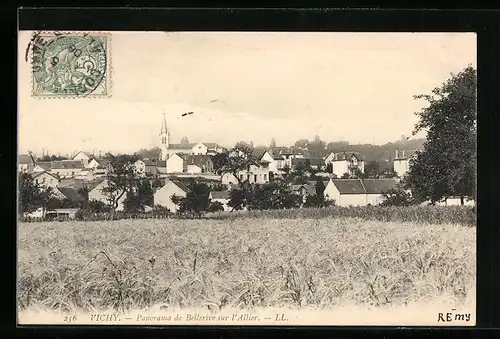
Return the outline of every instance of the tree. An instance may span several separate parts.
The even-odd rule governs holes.
[[[182,214],[186,213],[192,216],[200,216],[202,212],[207,211],[210,203],[209,198],[210,188],[206,184],[200,183],[192,183],[189,187],[191,191],[187,193],[185,197],[173,196],[171,199],[174,204],[178,205],[178,212]]]
[[[244,181],[239,177],[238,172],[248,169],[248,168],[254,161],[252,157],[253,151],[253,147],[248,144],[243,142],[239,142],[232,149],[228,151],[225,159],[225,163],[219,168],[219,173],[230,173],[234,175],[240,185]]]
[[[113,168],[113,171],[107,174],[108,185],[101,190],[108,198],[109,203],[113,211],[117,209],[119,202],[126,193],[133,191],[136,181],[135,169],[134,164],[139,158],[138,154],[130,155],[123,154],[116,156],[111,155],[110,162]]]
[[[47,153],[47,155],[43,155],[41,158],[37,158],[37,161],[40,162],[61,161],[62,160],[69,160],[68,157],[57,155],[50,155],[50,157]]]
[[[373,160],[367,162],[364,168],[365,173],[367,178],[378,178],[380,173],[380,165],[377,161]]]
[[[245,188],[241,187],[237,187],[239,188],[233,188],[230,192],[230,198],[228,204],[228,206],[232,208],[231,211],[236,210],[241,210],[248,204],[246,200],[247,194],[246,196]]]
[[[34,182],[33,177],[28,173],[19,173],[18,181],[19,179],[18,194],[18,212],[21,216],[26,213],[30,213],[36,211],[39,207],[46,208],[48,203],[53,197],[53,189],[50,187],[44,187]]]
[[[326,171],[328,173],[333,173],[333,165],[330,161],[326,166],[325,172]]]
[[[189,141],[187,137],[185,136],[183,137],[182,138],[180,142],[182,144],[189,144]]]
[[[128,191],[126,199],[124,201],[124,207],[125,211],[134,213],[141,212],[145,211],[145,206],[153,206],[153,193],[150,181],[148,180],[137,180],[136,184],[137,189]]]
[[[89,201],[89,208],[92,213],[106,213],[110,211],[110,209],[108,205],[107,206],[104,202],[97,200],[93,199]]]
[[[154,147],[150,149],[144,149],[146,148],[141,149],[137,152],[138,156],[142,159],[148,158],[149,159],[159,159],[161,155],[161,149],[158,147]]]
[[[218,174],[222,174],[221,172],[228,164],[228,162],[229,152],[221,152],[223,153],[218,153],[212,157],[213,166],[214,172]]]
[[[345,172],[347,173],[344,173],[341,177],[341,179],[349,179],[351,177],[349,173]]]
[[[381,206],[410,206],[413,202],[411,194],[407,192],[401,187],[397,187],[392,189],[391,189],[386,192],[382,194],[382,199]]]
[[[290,173],[291,175],[291,182],[294,184],[306,184],[309,179],[311,172],[309,171],[310,167],[307,163],[299,162]]]
[[[89,198],[89,191],[88,187],[84,186],[85,187],[81,187],[76,190],[79,195],[87,202],[88,202]]]
[[[359,168],[355,168],[352,173],[349,177],[349,178],[356,179],[365,179],[366,177],[366,176]]]
[[[307,149],[309,142],[307,139],[301,139],[297,141],[296,141],[294,145],[296,147],[302,149]]]
[[[276,147],[276,143],[275,138],[272,138],[271,142],[269,146],[269,148],[270,150],[274,150]]]
[[[317,156],[321,156],[322,157],[326,155],[326,142],[322,141],[320,137],[316,135],[314,140],[307,145],[307,149],[313,154]]]
[[[424,144],[424,150],[418,153],[416,157],[410,160],[410,167],[407,173],[405,182],[415,198],[421,201],[429,200],[433,203],[452,196],[459,196],[463,205],[465,197],[476,197],[476,149],[477,127],[476,86],[477,82],[476,70],[469,66],[459,73],[450,77],[442,86],[434,88],[431,94],[422,94],[414,97],[427,101],[429,105],[415,114],[420,118],[413,131],[414,135],[423,130],[427,130],[427,139]]]

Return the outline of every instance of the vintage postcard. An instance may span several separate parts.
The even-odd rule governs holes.
[[[476,34],[469,33],[215,32],[18,31],[18,197],[17,308],[19,324],[136,325],[300,326],[305,325],[474,326],[476,321]]]

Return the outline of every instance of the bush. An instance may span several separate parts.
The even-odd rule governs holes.
[[[381,204],[381,206],[402,206],[406,207],[411,205],[413,204],[413,200],[411,194],[400,188],[394,188],[396,189],[391,189],[386,193],[382,194],[382,198],[383,200]]]
[[[214,212],[223,211],[224,209],[223,205],[222,203],[218,201],[213,201],[215,202],[211,202],[209,206],[207,211],[210,212]]]

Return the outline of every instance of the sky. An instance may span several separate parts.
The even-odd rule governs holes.
[[[278,145],[289,145],[300,139],[313,139],[317,134],[325,141],[348,141],[352,144],[363,143],[383,144],[410,135],[417,120],[415,113],[425,106],[425,102],[413,99],[416,94],[427,93],[470,64],[476,67],[476,35],[472,33],[351,33],[329,32],[320,33],[224,32],[111,32],[110,55],[111,96],[107,98],[41,99],[30,97],[31,76],[29,64],[23,60],[31,32],[21,30],[19,37],[18,149],[20,153],[31,151],[39,155],[44,150],[54,154],[71,154],[78,150],[93,151],[131,152],[158,145],[162,118],[164,112],[173,143],[185,136],[192,142],[216,142],[227,147],[241,140],[267,146],[274,137]],[[180,116],[187,111],[194,111],[192,115]]]

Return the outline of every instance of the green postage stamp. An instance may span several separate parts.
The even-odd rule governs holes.
[[[111,79],[110,74],[110,57],[109,50],[110,38],[109,34],[94,32],[35,32],[31,40],[32,86],[32,97],[49,98],[106,97],[110,96]]]

